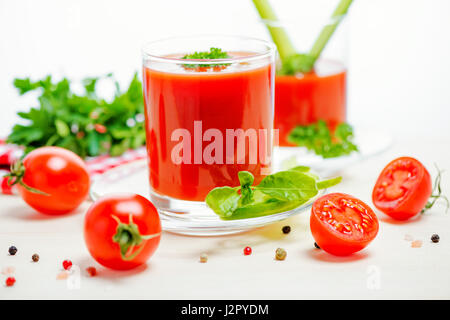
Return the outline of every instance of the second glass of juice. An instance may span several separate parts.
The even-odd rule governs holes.
[[[279,130],[279,145],[283,147],[296,146],[289,139],[290,132],[297,126],[304,126],[324,120],[333,131],[339,123],[346,122],[347,114],[347,76],[348,70],[346,65],[348,41],[348,28],[345,16],[340,16],[335,19],[342,20],[328,42],[319,58],[310,72],[282,75],[278,70],[275,82],[275,107],[274,128]],[[313,48],[318,37],[323,29],[330,27],[337,21],[329,18],[336,5],[337,1],[331,0],[319,0],[315,1],[299,0],[296,4],[300,10],[285,12],[280,10],[282,14],[280,20],[263,20],[262,26],[274,32],[284,32],[298,53],[308,53]],[[282,64],[279,60],[277,67]],[[279,9],[283,9],[280,3]]]
[[[146,113],[146,124],[149,176],[151,199],[162,213],[170,215],[199,212],[208,192],[217,186],[239,186],[238,172],[244,170],[253,173],[256,184],[266,175],[270,173],[273,138],[274,96],[274,46],[266,41],[244,37],[202,36],[167,39],[146,44],[143,49],[143,84]],[[219,48],[227,53],[227,57],[219,60],[197,59],[184,59],[185,55],[197,52],[209,52],[212,48]]]

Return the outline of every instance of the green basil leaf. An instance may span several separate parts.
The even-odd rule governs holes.
[[[241,196],[240,202],[243,206],[244,205],[251,202],[253,197],[253,190],[251,189],[251,185],[252,185],[254,181],[254,177],[250,172],[246,171],[241,171],[238,173],[238,177],[241,185],[241,189],[240,189],[242,197]]]
[[[222,218],[226,218],[231,216],[238,206],[238,201],[239,203],[240,196],[235,188],[227,187],[219,187],[214,189],[209,192],[205,200],[207,205],[217,214]]]
[[[329,188],[334,186],[338,184],[342,181],[342,177],[337,177],[335,178],[324,180],[317,182],[317,187],[319,190]]]
[[[316,185],[316,180],[310,175],[300,172],[289,170],[287,171],[282,171],[265,177],[256,188],[266,194],[283,201],[304,201],[305,199],[309,199],[315,196],[318,192]]]

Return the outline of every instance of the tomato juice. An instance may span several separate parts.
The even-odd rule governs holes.
[[[229,53],[233,58],[238,57],[237,62],[223,67],[189,68],[178,63],[171,63],[169,68],[163,66],[164,62],[144,64],[143,73],[144,96],[146,111],[146,126],[150,181],[151,190],[156,194],[182,200],[203,201],[210,190],[219,186],[239,186],[237,175],[239,171],[245,170],[254,174],[256,184],[270,171],[270,159],[261,157],[260,149],[256,161],[250,162],[251,136],[250,132],[246,139],[244,155],[238,158],[240,144],[236,142],[230,151],[228,141],[230,130],[242,129],[244,133],[254,130],[259,141],[258,150],[262,139],[269,154],[272,147],[271,131],[273,127],[273,62],[269,61],[255,63],[251,62],[239,62],[239,57],[251,56],[253,53]],[[216,143],[214,151],[210,153],[214,159],[214,163],[204,157],[211,143]],[[259,134],[263,130],[269,130],[269,137],[264,140]],[[181,163],[174,158],[174,154],[184,159]],[[184,143],[181,152],[179,143]],[[218,141],[221,137],[228,140]]]
[[[339,123],[345,122],[346,118],[346,69],[340,63],[328,60],[321,60],[316,64],[315,71],[305,74],[280,76],[276,75],[275,86],[275,119],[274,125],[275,129],[279,129],[279,146],[295,146],[287,140],[292,129],[299,125],[305,125],[313,123],[319,120],[325,120],[332,130]]]

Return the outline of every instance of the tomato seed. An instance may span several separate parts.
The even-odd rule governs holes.
[[[64,260],[62,264],[65,271],[66,270],[70,270],[70,269],[72,266],[72,262],[69,260]]]
[[[9,254],[13,256],[16,254],[18,250],[17,249],[15,246],[11,246],[8,250]]]
[[[14,277],[8,277],[5,282],[6,286],[9,287],[13,286],[15,284],[16,280]]]
[[[438,243],[440,240],[440,238],[438,234],[433,234],[431,237],[431,241],[434,243]]]
[[[244,248],[244,255],[249,255],[253,252],[252,251],[251,247],[248,246]]]

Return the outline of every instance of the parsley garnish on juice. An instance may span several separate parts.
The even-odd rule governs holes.
[[[334,131],[331,131],[323,119],[318,121],[319,122],[308,125],[295,127],[291,132],[288,138],[289,141],[299,146],[304,147],[318,155],[324,158],[333,158],[348,155],[353,152],[358,151],[358,147],[353,142],[353,128],[349,124],[343,123],[339,124]]]
[[[228,59],[232,57],[226,52],[219,48],[211,47],[209,51],[195,52],[191,54],[187,54],[181,59],[203,60],[224,59]],[[225,63],[219,64],[208,64],[183,64],[183,67],[190,69],[196,69],[200,68],[202,69],[206,69],[211,67],[215,69],[223,69],[230,64]]]
[[[32,81],[28,78],[14,80],[14,85],[21,95],[38,90],[41,94],[38,98],[39,106],[32,108],[27,112],[18,112],[19,117],[25,119],[28,123],[15,125],[7,139],[8,143],[24,146],[26,153],[42,146],[59,146],[70,150],[82,157],[106,154],[117,156],[129,149],[135,149],[145,144],[144,113],[142,86],[137,74],[135,74],[127,90],[121,91],[118,82],[109,74],[105,78],[111,79],[116,88],[116,92],[113,100],[109,102],[97,96],[96,86],[101,77],[87,78],[82,81],[84,88],[84,94],[76,94],[72,91],[70,81],[65,78],[58,82],[54,82],[50,76],[38,81]]]
[[[231,187],[227,186],[215,188],[209,192],[205,200],[207,205],[223,220],[233,220],[260,217],[294,209],[306,203],[318,194],[319,190],[328,188],[340,183],[341,177],[324,180],[319,181],[318,177],[310,172],[309,167],[299,166],[286,171],[282,171],[266,176],[257,186],[253,186],[254,178],[250,172],[244,171],[239,172],[238,176],[240,183],[240,187]]]

